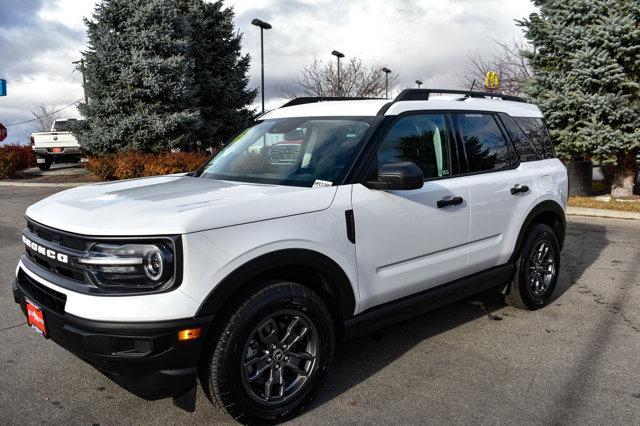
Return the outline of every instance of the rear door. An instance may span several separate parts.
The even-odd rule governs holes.
[[[467,272],[471,274],[507,263],[511,255],[524,217],[537,200],[536,186],[532,175],[527,168],[521,165],[514,149],[508,138],[505,130],[496,114],[483,112],[463,112],[452,114],[460,147],[466,162],[465,178],[469,187],[469,197],[470,219]]]
[[[404,191],[372,190],[361,184],[353,185],[352,200],[354,214],[358,271],[362,310],[449,282],[466,275],[466,255],[469,227],[468,189],[465,178],[458,178],[456,172],[457,155],[452,140],[450,123],[446,115],[439,113],[421,113],[398,117],[384,137],[377,151],[369,173],[370,180],[374,179],[380,166],[396,161],[410,161],[419,166],[425,175],[424,185],[421,189]],[[452,199],[459,196],[460,204],[438,206],[438,201]]]

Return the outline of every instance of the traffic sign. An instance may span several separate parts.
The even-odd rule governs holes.
[[[7,135],[7,130],[5,126],[0,123],[0,142],[4,141],[6,139]]]
[[[6,80],[2,79],[0,79],[0,96],[7,96],[7,84]]]

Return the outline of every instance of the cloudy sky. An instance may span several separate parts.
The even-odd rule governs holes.
[[[278,96],[279,89],[291,83],[301,66],[316,57],[321,60],[331,60],[330,51],[337,49],[349,56],[359,56],[365,60],[384,63],[399,76],[399,88],[412,86],[414,80],[421,79],[427,87],[458,87],[458,76],[463,70],[466,55],[470,52],[488,56],[496,48],[493,39],[509,40],[522,34],[514,23],[514,19],[528,16],[534,9],[528,0],[225,0],[226,4],[235,8],[237,29],[243,33],[243,50],[252,55],[251,85],[258,88],[260,81],[259,30],[249,24],[256,16],[271,23],[274,29],[265,32],[266,107],[277,107],[282,101]],[[81,77],[70,62],[80,59],[80,51],[87,45],[83,17],[91,17],[96,0],[2,0],[0,11],[0,77],[8,81],[8,97],[0,97],[0,122],[6,125],[31,119],[30,106],[41,102],[60,108],[82,98]],[[33,128],[33,123],[9,126],[9,141],[24,139]],[[72,107],[62,112],[66,116],[77,116],[77,111]]]

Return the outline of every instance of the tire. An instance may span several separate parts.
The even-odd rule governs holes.
[[[537,223],[532,225],[525,235],[516,264],[516,273],[508,293],[505,298],[509,305],[517,308],[529,310],[536,310],[548,304],[556,285],[560,268],[560,249],[557,237],[549,226]]]
[[[201,365],[201,383],[208,398],[224,412],[242,423],[269,423],[282,421],[291,418],[303,410],[316,394],[325,379],[329,367],[333,360],[335,347],[335,333],[333,320],[324,302],[314,291],[295,283],[273,281],[243,301],[209,341],[209,348]]]
[[[50,169],[51,165],[51,160],[47,159],[46,158],[45,163],[37,163],[38,168],[42,171],[46,171]]]

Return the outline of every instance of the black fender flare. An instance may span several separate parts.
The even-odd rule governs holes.
[[[529,213],[525,219],[519,233],[514,250],[510,259],[511,263],[515,262],[519,252],[526,232],[529,227],[535,220],[538,216],[545,214],[552,214],[558,221],[559,226],[558,229],[554,229],[561,248],[563,247],[566,230],[566,219],[564,210],[556,201],[550,200],[545,200],[535,206]]]
[[[353,316],[355,309],[355,300],[354,289],[346,274],[338,264],[327,256],[315,251],[306,249],[286,249],[272,252],[256,257],[236,269],[219,282],[213,289],[199,307],[196,316],[214,315],[234,293],[257,278],[262,275],[281,268],[307,267],[314,269],[327,279],[327,283],[337,302],[339,310],[344,320]]]

